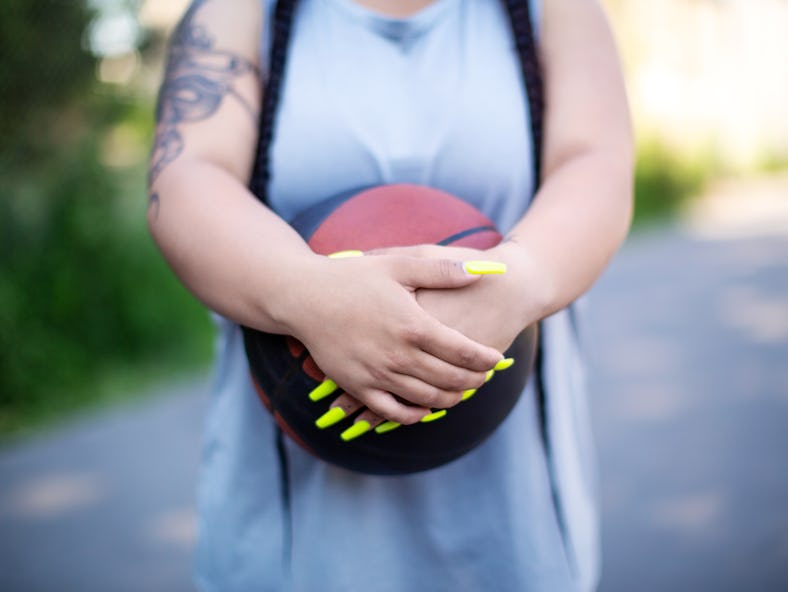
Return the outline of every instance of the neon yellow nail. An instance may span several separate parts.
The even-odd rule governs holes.
[[[375,428],[375,432],[379,434],[383,434],[391,431],[399,427],[402,424],[392,421],[386,421]]]
[[[470,389],[463,392],[462,401],[465,401],[473,396],[477,391],[477,389]]]
[[[330,379],[325,379],[324,381],[309,393],[309,399],[315,402],[319,401],[335,392],[338,387],[336,383]]]
[[[466,272],[473,275],[501,274],[506,273],[508,267],[504,263],[488,261],[465,261],[464,265]]]
[[[486,373],[485,380],[485,382],[488,382],[493,376],[495,372],[495,371],[493,368]]]
[[[349,258],[354,257],[358,257],[363,256],[363,252],[359,250],[344,250],[342,251],[336,252],[328,255],[329,258],[336,259]]]
[[[342,407],[333,407],[314,422],[319,429],[324,429],[337,423],[346,417],[346,413]]]
[[[505,370],[511,367],[514,363],[514,358],[504,358],[495,365],[494,370],[497,371]]]
[[[365,420],[361,420],[356,422],[350,427],[345,430],[341,435],[342,440],[346,442],[358,437],[369,431],[371,428],[370,423]]]
[[[447,410],[443,409],[444,410],[439,410],[429,414],[423,417],[420,421],[423,423],[428,423],[439,419],[443,417],[447,414]]]

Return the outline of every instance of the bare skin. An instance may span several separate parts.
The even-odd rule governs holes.
[[[333,260],[314,254],[296,232],[246,190],[256,143],[256,115],[249,107],[261,104],[258,55],[259,31],[248,24],[261,21],[258,0],[237,0],[231,12],[222,1],[196,0],[175,34],[159,105],[156,145],[151,158],[151,205],[148,216],[150,230],[164,256],[184,284],[209,307],[235,321],[264,331],[293,335],[308,347],[318,365],[349,393],[378,414],[405,424],[417,421],[433,408],[455,405],[464,390],[481,384],[487,371],[502,357],[500,353],[441,323],[418,306],[413,294],[420,288],[457,288],[480,280],[465,273],[461,261],[403,256]]]
[[[420,290],[417,295],[418,304],[442,322],[487,345],[504,352],[523,328],[561,309],[590,288],[626,236],[632,215],[632,174],[634,155],[627,100],[617,54],[605,16],[598,4],[584,0],[553,0],[544,3],[540,51],[545,74],[546,111],[542,185],[531,207],[501,245],[483,253],[446,247],[426,246],[395,250],[399,254],[433,257],[482,258],[508,263],[508,274],[494,280],[450,291]],[[351,413],[363,407],[355,398],[344,394],[333,403]],[[367,409],[355,418],[375,427],[386,419]],[[390,3],[385,0],[356,0],[371,7]]]
[[[446,247],[420,247],[354,259],[331,260],[315,255],[288,225],[246,190],[256,143],[256,107],[261,104],[258,56],[259,29],[248,24],[261,22],[258,0],[236,0],[231,12],[217,0],[196,0],[179,30],[162,94],[156,147],[151,162],[149,226],[160,249],[182,282],[210,308],[237,322],[265,331],[294,335],[306,345],[321,368],[347,392],[332,404],[351,410],[367,407],[357,419],[376,425],[385,419],[412,424],[435,408],[448,408],[460,401],[461,391],[478,387],[521,329],[560,309],[588,289],[626,236],[631,214],[632,143],[626,101],[615,49],[601,8],[588,0],[554,0],[544,3],[541,47],[547,91],[543,183],[534,203],[502,245],[484,252]],[[394,16],[405,16],[431,3],[424,0],[360,0],[366,7]],[[459,262],[472,258],[507,262],[507,275],[481,279],[465,274]]]

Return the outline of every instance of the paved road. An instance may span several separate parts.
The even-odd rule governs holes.
[[[673,234],[662,233],[633,240],[606,274],[597,288],[587,342],[592,353],[595,421],[603,477],[604,559],[603,591],[788,590],[788,302],[788,237],[709,241],[692,240]]]
[[[594,416],[601,460],[605,553],[602,592],[709,590],[788,590],[788,331],[788,235],[717,241],[693,239],[678,231],[664,230],[632,238],[594,290],[592,312],[585,332],[591,365]],[[205,381],[196,381],[136,406],[127,406],[68,425],[33,442],[0,450],[0,591],[186,591],[194,527],[192,512],[201,423],[206,404]]]

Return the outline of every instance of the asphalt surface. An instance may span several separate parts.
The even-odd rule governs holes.
[[[723,239],[699,239],[672,228],[632,237],[593,290],[590,312],[583,334],[589,356],[593,414],[600,458],[604,557],[602,591],[788,590],[788,329],[788,233]],[[7,592],[63,590],[98,591],[190,591],[190,564],[194,533],[194,487],[199,459],[200,434],[207,402],[205,378],[173,387],[144,401],[80,419],[36,439],[0,449],[0,590]]]

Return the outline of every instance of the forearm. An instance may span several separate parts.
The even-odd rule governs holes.
[[[510,233],[511,240],[500,248],[513,273],[507,275],[518,304],[513,305],[525,323],[546,316],[566,306],[591,286],[625,238],[631,220],[632,198],[633,140],[625,89],[616,49],[602,9],[597,2],[585,0],[554,0],[544,5],[541,51],[545,81],[545,109],[542,184],[527,213]]]
[[[257,200],[240,182],[224,170],[206,160],[183,158],[172,164],[151,189],[157,197],[149,206],[148,219],[150,230],[160,250],[176,274],[191,292],[211,309],[239,323],[269,332],[285,333],[288,325],[283,317],[284,301],[306,265],[316,257],[295,231],[280,218]]]
[[[626,149],[616,151],[591,149],[570,157],[547,177],[527,213],[508,235],[509,240],[498,248],[501,258],[508,263],[515,301],[524,303],[519,312],[525,323],[547,316],[566,306],[590,288],[626,237],[632,215],[632,187],[631,158]]]

